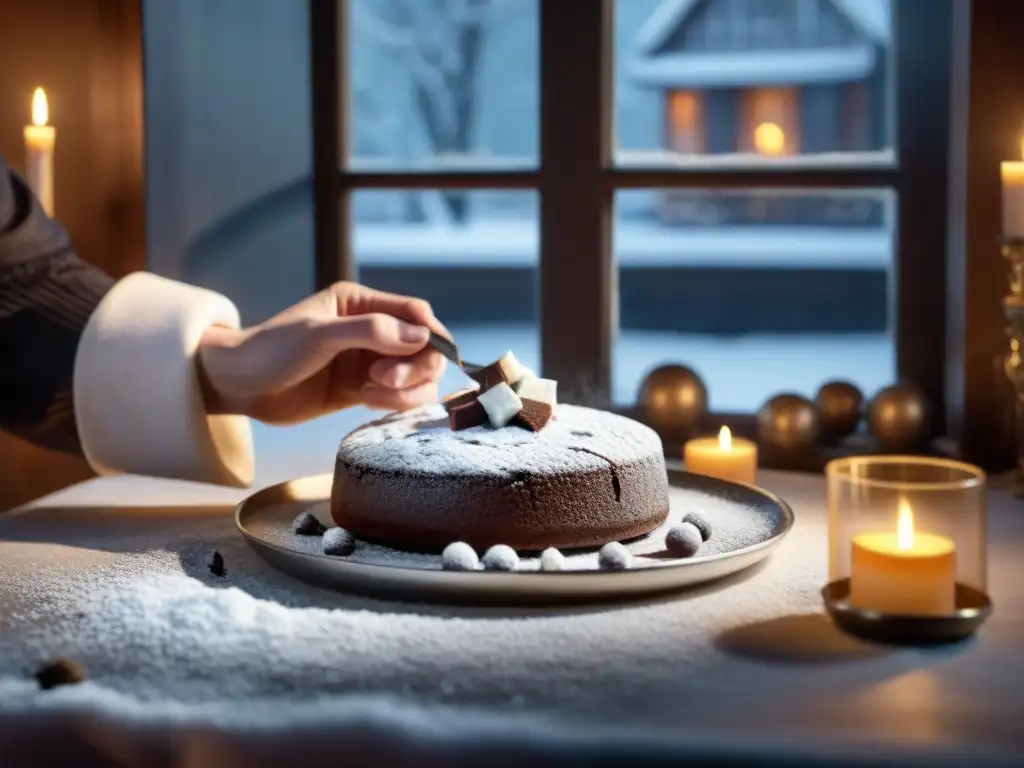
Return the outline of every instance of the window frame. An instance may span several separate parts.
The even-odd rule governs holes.
[[[540,217],[539,316],[541,363],[544,374],[558,380],[564,398],[610,406],[614,339],[618,324],[618,280],[612,250],[613,195],[621,188],[893,189],[897,200],[893,238],[894,332],[897,377],[920,386],[933,406],[938,430],[945,429],[947,346],[946,341],[947,245],[946,220],[949,159],[953,0],[932,0],[927,4],[895,0],[887,100],[892,152],[860,153],[850,158],[794,157],[737,162],[726,167],[693,157],[667,165],[662,157],[618,166],[614,161],[614,0],[539,0],[540,144],[538,167],[527,170],[352,170],[347,167],[349,141],[347,121],[341,119],[349,102],[348,54],[348,0],[310,0],[314,167],[316,277],[320,286],[356,276],[351,243],[351,192],[368,189],[529,189],[538,192]],[[713,419],[745,433],[752,430],[751,414],[714,414]],[[595,130],[581,135],[580,125],[593,125]]]

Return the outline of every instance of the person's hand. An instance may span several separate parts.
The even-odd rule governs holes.
[[[217,327],[207,330],[200,343],[198,360],[207,408],[210,413],[243,414],[270,424],[293,424],[360,403],[374,409],[401,410],[438,400],[437,383],[446,363],[440,354],[426,346],[430,330],[449,336],[447,330],[435,317],[427,301],[383,292],[343,281],[304,300],[263,323],[241,331]]]

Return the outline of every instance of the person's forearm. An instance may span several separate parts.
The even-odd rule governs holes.
[[[0,158],[0,429],[40,446],[80,455],[82,450],[76,425],[72,388],[76,352],[83,329],[97,305],[113,284],[113,278],[77,258],[63,229],[47,217],[20,178],[8,170]]]

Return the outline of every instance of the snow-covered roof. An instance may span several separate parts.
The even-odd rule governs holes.
[[[650,86],[707,88],[737,86],[756,86],[789,85],[793,83],[842,82],[859,80],[868,76],[874,68],[877,55],[875,48],[864,45],[856,47],[776,51],[671,54],[654,57],[633,57],[627,66],[629,74],[635,82]]]
[[[642,55],[655,53],[680,26],[701,0],[665,0],[655,10],[639,32],[636,42],[637,52]],[[891,0],[829,0],[870,39],[880,44],[888,43],[891,37]]]

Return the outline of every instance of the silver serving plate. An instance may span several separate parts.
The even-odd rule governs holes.
[[[762,489],[668,469],[669,483],[675,488],[673,506],[679,501],[679,491],[724,499],[739,510],[748,510],[752,520],[769,521],[768,531],[758,542],[735,550],[683,559],[665,556],[636,558],[634,567],[625,571],[573,570],[558,572],[457,572],[440,570],[438,556],[434,565],[410,567],[393,563],[358,562],[305,549],[291,533],[291,523],[301,511],[312,511],[325,521],[332,480],[330,473],[285,482],[254,493],[236,507],[235,518],[238,529],[261,558],[276,569],[305,582],[333,590],[415,602],[509,604],[575,603],[622,599],[676,590],[716,580],[749,568],[769,556],[791,529],[795,518],[786,502]]]

